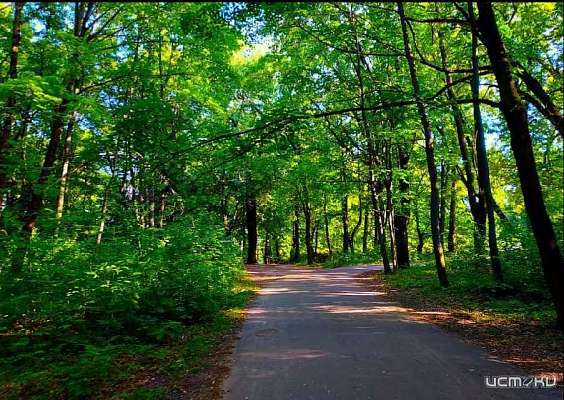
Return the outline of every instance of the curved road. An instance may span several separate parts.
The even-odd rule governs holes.
[[[230,374],[224,383],[224,400],[358,400],[381,399],[391,400],[514,399],[562,399],[562,392],[555,389],[492,389],[485,386],[483,377],[501,375],[526,375],[522,370],[495,359],[479,348],[465,343],[455,335],[446,332],[431,324],[414,321],[406,310],[387,300],[382,293],[368,291],[357,283],[356,276],[362,272],[381,268],[377,266],[362,266],[325,270],[300,269],[288,266],[250,267],[250,272],[262,278],[269,278],[257,297],[250,305],[240,338],[233,353],[233,362]]]

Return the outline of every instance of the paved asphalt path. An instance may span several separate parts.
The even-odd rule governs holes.
[[[409,313],[377,292],[369,291],[358,284],[356,276],[362,272],[381,268],[377,266],[348,267],[330,270],[299,269],[291,266],[251,267],[250,272],[262,277],[274,278],[265,284],[260,294],[250,305],[240,338],[235,347],[231,372],[224,384],[224,400],[333,400],[404,399],[408,400],[555,399],[562,399],[562,392],[555,389],[492,389],[485,386],[483,377],[499,375],[526,375],[524,371],[495,359],[479,348],[465,343],[455,335],[442,330],[434,325],[410,319]]]

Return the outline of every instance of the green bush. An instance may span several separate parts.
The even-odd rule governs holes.
[[[31,242],[24,270],[16,278],[4,270],[0,275],[0,371],[0,382],[17,378],[19,372],[28,371],[28,376],[18,376],[22,385],[33,381],[36,386],[46,375],[38,375],[38,363],[52,366],[65,359],[73,359],[73,369],[59,368],[66,398],[80,398],[89,395],[97,381],[110,375],[112,360],[128,344],[161,343],[175,340],[182,335],[186,325],[213,320],[220,311],[230,307],[240,296],[233,290],[242,273],[242,265],[236,243],[225,238],[221,224],[205,216],[194,216],[174,223],[163,229],[138,229],[124,237],[109,237],[98,249],[93,241],[78,241],[37,236]]]

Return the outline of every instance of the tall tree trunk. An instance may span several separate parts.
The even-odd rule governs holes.
[[[468,144],[464,131],[464,122],[462,113],[457,103],[457,100],[451,85],[446,90],[448,100],[451,105],[460,152],[463,163],[463,167],[465,178],[463,181],[467,189],[470,211],[474,221],[474,246],[477,252],[483,252],[485,242],[486,222],[486,208],[483,193],[480,189],[476,190],[476,181],[474,171],[474,163],[469,151]],[[438,30],[439,42],[439,46],[443,69],[448,70],[447,52],[444,44],[442,31]],[[447,86],[452,84],[452,79],[449,72],[445,72],[445,82]]]
[[[512,74],[511,65],[496,22],[491,1],[478,2],[479,17],[477,21],[477,25],[488,54],[498,85],[501,100],[500,107],[505,117],[511,138],[511,145],[515,158],[526,209],[537,244],[542,263],[545,278],[553,298],[560,326],[564,326],[564,265],[550,218],[546,209],[535,161],[531,138],[529,131],[526,109],[519,95]]]
[[[472,97],[474,101],[473,106],[473,112],[475,125],[478,174],[479,188],[484,193],[480,193],[485,199],[485,204],[487,212],[488,226],[488,242],[491,265],[494,278],[497,282],[502,282],[503,278],[502,267],[497,242],[496,229],[493,200],[493,196],[491,188],[490,176],[485,137],[481,114],[480,106],[478,102],[479,98],[479,89],[480,85],[479,68],[477,53],[478,43],[478,39],[474,33],[472,36],[472,67],[473,71],[472,84]],[[469,14],[473,16],[473,7],[470,2],[469,7]]]
[[[447,248],[448,252],[455,252],[455,244],[456,222],[456,179],[453,177],[451,184],[450,193],[449,216],[448,232],[447,241]]]
[[[14,94],[10,94],[5,104],[4,117],[2,126],[2,130],[0,138],[0,212],[3,207],[4,190],[8,183],[8,172],[6,171],[7,165],[5,165],[9,146],[9,142],[14,122],[14,109],[16,105],[16,99]],[[25,2],[15,1],[14,16],[11,35],[10,60],[8,74],[8,78],[12,80],[17,78],[18,55],[21,38],[22,16],[22,12]]]
[[[401,1],[397,1],[402,30],[405,53],[408,63],[413,91],[425,138],[425,150],[430,183],[431,196],[430,207],[430,220],[434,255],[439,283],[444,287],[448,286],[448,280],[446,270],[443,248],[440,235],[439,224],[439,195],[437,185],[437,174],[434,153],[434,144],[433,135],[430,126],[425,105],[421,99],[414,60],[410,48],[404,10]]]
[[[345,253],[349,252],[350,246],[350,241],[348,221],[348,197],[349,196],[345,195],[342,200],[342,214],[343,236],[343,241],[342,239],[343,247],[343,252]]]
[[[258,237],[257,230],[257,211],[256,198],[253,196],[248,196],[245,201],[246,217],[247,239],[247,255],[246,264],[257,264],[257,241]]]

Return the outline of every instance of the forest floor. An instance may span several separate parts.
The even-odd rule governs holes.
[[[457,334],[467,342],[480,346],[499,359],[520,366],[531,374],[538,376],[556,376],[562,386],[564,366],[564,334],[557,329],[553,321],[541,318],[532,318],[527,313],[506,315],[501,300],[494,301],[482,294],[461,292],[459,288],[452,291],[440,289],[437,284],[435,289],[423,292],[422,287],[412,287],[397,284],[402,281],[401,274],[414,275],[418,272],[400,271],[395,277],[386,276],[382,271],[370,271],[359,276],[359,281],[372,290],[386,293],[387,297],[407,308],[414,317],[421,321],[432,323]],[[515,308],[519,308],[519,304],[513,303]]]

